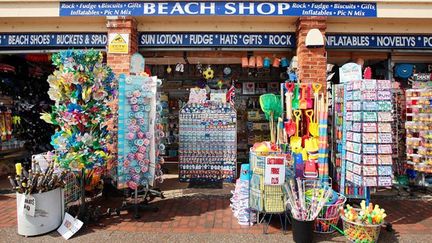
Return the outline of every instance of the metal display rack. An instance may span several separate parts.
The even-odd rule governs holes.
[[[237,156],[237,114],[235,109],[228,103],[212,102],[208,101],[204,103],[188,103],[180,110],[179,125],[179,180],[182,182],[234,182],[237,172],[236,158]]]
[[[343,153],[343,182],[340,186],[345,186],[344,182],[348,181],[358,186],[365,187],[366,199],[369,199],[369,188],[392,186],[393,164],[392,152],[392,129],[391,125],[393,118],[391,113],[392,109],[392,103],[391,82],[388,80],[363,80],[349,82],[345,84],[344,97],[344,109],[343,142],[344,146]]]

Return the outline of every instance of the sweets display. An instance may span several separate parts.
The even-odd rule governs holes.
[[[179,141],[179,179],[181,182],[202,181],[218,181],[223,180],[229,182],[233,182],[236,177],[236,161],[237,145],[236,134],[237,130],[236,125],[237,119],[235,109],[228,103],[223,103],[206,101],[203,103],[188,103],[180,110]]]
[[[387,80],[360,80],[346,83],[344,93],[344,121],[343,138],[344,150],[342,170],[344,179],[358,186],[375,187],[392,186],[392,152],[392,132],[391,123],[393,119],[391,111],[392,111],[391,81]]]
[[[162,126],[156,123],[156,113],[161,112],[162,108],[157,102],[157,86],[160,81],[156,77],[138,76],[133,75],[129,76],[124,75],[120,75],[119,80],[119,121],[118,144],[118,188],[127,187],[134,189],[141,185],[153,185],[156,173],[160,168],[157,151],[159,147],[158,141],[160,137],[164,137]],[[161,144],[161,150],[165,149]]]
[[[414,170],[430,173],[432,173],[432,136],[431,132],[432,126],[432,109],[431,105],[432,93],[432,89],[407,89],[406,94],[407,120],[405,126],[407,132],[406,136],[407,164],[412,165]]]

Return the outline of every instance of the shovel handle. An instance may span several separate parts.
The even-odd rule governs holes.
[[[305,113],[308,118],[309,118],[309,120],[310,124],[313,120],[314,111],[311,109],[307,110],[306,109]]]
[[[315,94],[316,94],[321,90],[322,86],[322,84],[318,83],[313,83],[312,86],[313,89]]]
[[[296,136],[298,136],[299,125],[299,121],[301,116],[301,111],[299,110],[294,110],[293,112],[296,119],[295,118],[296,122]]]
[[[290,83],[285,83],[285,87],[287,90],[287,91],[292,93],[294,89],[295,85],[296,84],[292,83],[288,82]]]

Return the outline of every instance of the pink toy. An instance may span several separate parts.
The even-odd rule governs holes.
[[[138,150],[140,153],[145,153],[146,151],[146,147],[144,146],[140,146]]]
[[[139,111],[139,106],[138,105],[134,105],[131,107],[132,111],[136,112]]]
[[[140,131],[140,132],[137,133],[137,137],[140,139],[144,139],[145,138],[145,134],[144,133]]]
[[[144,174],[145,173],[148,171],[148,167],[146,166],[145,166],[141,168],[141,170]]]
[[[137,160],[141,161],[144,160],[145,156],[143,153],[136,153],[136,156]]]
[[[133,140],[135,137],[134,133],[130,132],[129,133],[128,132],[126,136],[128,140]]]

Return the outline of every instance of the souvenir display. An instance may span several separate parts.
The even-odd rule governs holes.
[[[405,119],[406,117],[405,112],[406,108],[405,99],[405,93],[402,89],[398,88],[393,88],[393,121],[392,126],[388,129],[384,129],[388,123],[379,124],[382,131],[388,132],[391,128],[393,135],[393,170],[395,174],[400,176],[405,175],[406,165],[406,144]]]
[[[180,110],[179,141],[179,180],[182,182],[207,181],[214,182],[222,181],[233,182],[236,177],[236,164],[237,142],[236,136],[237,130],[236,125],[237,121],[236,110],[228,103],[213,102],[207,101],[199,103],[192,103],[190,101]]]
[[[366,202],[362,201],[360,204],[361,208],[354,208],[349,205],[347,205],[345,209],[341,209],[341,216],[343,220],[343,233],[350,242],[378,242],[381,226],[384,222],[384,220],[387,216],[384,209],[381,209],[378,204],[372,205],[374,204],[370,203],[366,206]]]
[[[261,213],[265,215],[269,214],[271,218],[275,214],[285,214],[286,210],[286,200],[287,194],[284,188],[285,182],[288,180],[293,179],[294,175],[290,153],[289,151],[284,151],[281,147],[274,143],[268,142],[260,142],[262,143],[257,143],[250,149],[249,156],[251,174],[249,196],[249,207],[256,211],[258,214]],[[281,221],[281,225],[284,226],[284,222]]]
[[[342,156],[342,182],[340,186],[341,191],[346,192],[346,181],[357,186],[374,187],[392,186],[392,162],[385,156],[393,153],[392,147],[393,139],[391,128],[393,117],[391,113],[392,109],[391,98],[392,100],[390,80],[360,80],[347,82],[344,86],[344,117],[343,136],[342,143],[344,144]],[[356,103],[360,105],[347,105]],[[384,164],[383,158],[386,160]]]
[[[235,217],[237,218],[240,225],[246,225],[250,226],[254,224],[257,220],[256,215],[249,206],[250,177],[251,176],[249,164],[242,164],[240,174],[240,178],[236,180],[235,190],[231,192],[233,195],[230,200],[231,202],[230,206],[233,211]]]
[[[430,105],[432,97],[432,89],[406,89],[406,114],[407,120],[405,124],[406,132],[406,146],[407,164],[411,166],[414,170],[427,173],[432,173],[432,136],[431,132],[432,126],[432,109]]]
[[[51,113],[43,113],[40,119],[60,127],[53,136],[51,142],[56,152],[54,159],[62,167],[77,171],[85,170],[96,177],[100,177],[100,172],[94,173],[90,171],[96,167],[104,167],[108,161],[112,158],[109,150],[112,134],[109,130],[109,124],[112,124],[112,111],[108,105],[116,94],[112,86],[115,78],[111,69],[102,64],[103,56],[101,52],[93,50],[82,51],[66,50],[53,55],[52,60],[57,69],[53,74],[48,77],[48,82],[50,86],[48,93],[50,97],[55,103]]]
[[[145,75],[120,75],[119,80],[119,117],[118,152],[118,187],[122,188],[127,187],[134,189],[141,185],[148,185],[153,186],[155,175],[160,168],[157,149],[164,146],[158,143],[159,139],[164,136],[161,126],[156,122],[158,113],[162,112],[162,106],[157,104],[157,85],[162,82],[155,77],[149,77]]]
[[[288,144],[293,154],[296,171],[296,177],[319,178],[323,180],[328,180],[328,142],[327,131],[328,99],[321,91],[322,85],[318,83],[298,83],[286,82],[283,87],[285,91],[283,101],[285,109],[285,119],[276,127],[281,127],[281,131],[276,133],[280,135],[278,141],[283,141],[283,144]]]

